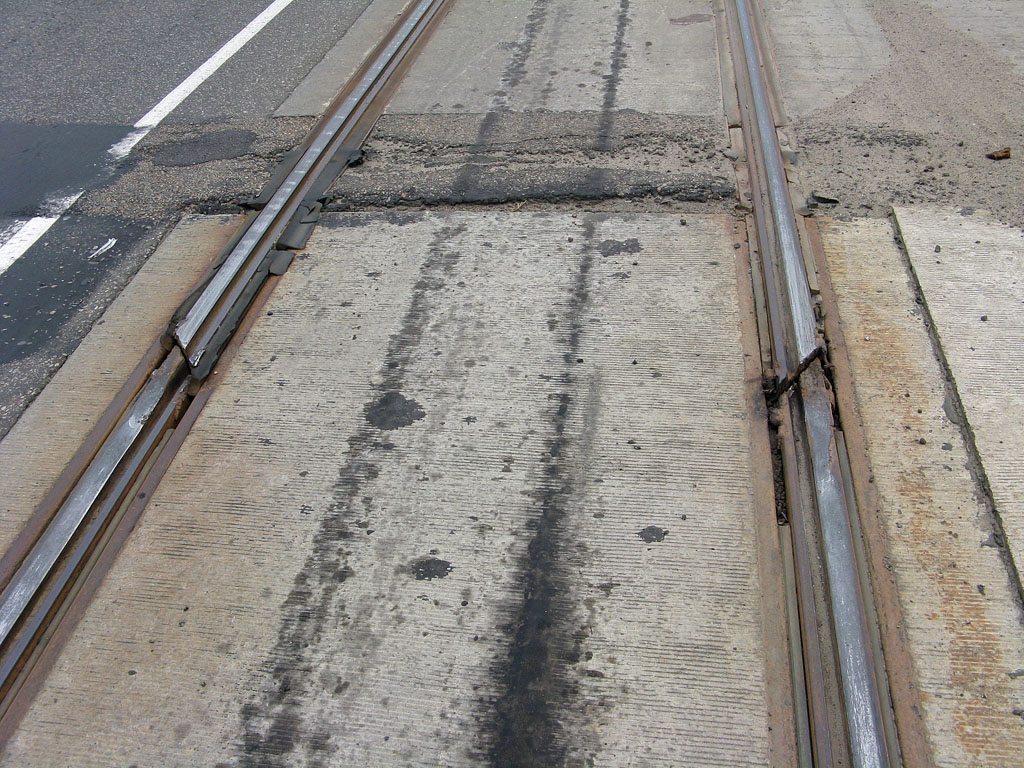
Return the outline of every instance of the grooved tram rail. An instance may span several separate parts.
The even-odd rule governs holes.
[[[0,718],[6,713],[31,667],[33,650],[46,636],[48,623],[60,614],[60,603],[69,597],[73,581],[89,577],[84,566],[118,509],[132,504],[130,491],[146,480],[145,468],[188,407],[270,276],[284,273],[291,261],[284,235],[313,221],[321,205],[315,200],[358,155],[351,149],[363,142],[425,37],[443,16],[449,0],[421,0],[408,7],[303,143],[286,161],[283,175],[263,200],[254,201],[262,210],[248,221],[209,277],[178,312],[163,346],[170,347],[161,361],[143,360],[136,374],[137,392],[123,390],[73,463],[79,470],[65,475],[4,558],[3,590],[0,594]]]
[[[347,83],[304,141],[284,156],[263,192],[240,203],[245,219],[226,248],[227,222],[208,254],[221,256],[172,317],[183,286],[143,338],[170,320],[0,562],[0,764],[395,765],[675,765],[921,768],[932,763],[934,709],[952,701],[945,688],[928,701],[915,690],[921,620],[941,622],[945,607],[908,602],[886,569],[907,566],[906,548],[890,560],[868,454],[849,361],[830,272],[837,224],[816,225],[796,200],[806,168],[760,2],[711,0],[673,4],[526,0],[481,4],[452,0],[375,0],[278,115],[322,99],[323,82]],[[985,629],[953,632],[960,664],[970,637],[995,637],[972,587],[969,617]],[[175,263],[174,234],[152,257],[157,264]],[[916,423],[908,389],[897,418]],[[1007,677],[993,652],[986,679]],[[924,586],[945,578],[921,567]]]

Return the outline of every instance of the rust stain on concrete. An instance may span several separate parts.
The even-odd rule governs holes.
[[[1021,650],[1018,612],[1009,578],[996,550],[984,547],[986,509],[968,469],[968,458],[959,430],[946,413],[944,384],[924,324],[906,281],[906,275],[886,221],[824,226],[823,233],[847,341],[872,465],[890,545],[912,655],[919,680],[926,727],[938,764],[1014,764],[1024,752],[1024,734],[1013,711],[1020,692],[1007,673],[1019,666]],[[871,251],[878,266],[866,271],[858,260]],[[873,241],[869,252],[865,239]]]

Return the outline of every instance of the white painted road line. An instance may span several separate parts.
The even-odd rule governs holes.
[[[27,222],[27,220],[21,219],[14,219],[4,226],[0,231],[0,247],[1,247],[17,234]]]
[[[134,125],[135,130],[108,150],[114,158],[120,159],[128,155],[131,149],[205,81],[278,15],[295,0],[276,0],[262,12],[166,96]]]
[[[49,201],[44,207],[45,211],[44,215],[37,216],[24,222],[12,232],[9,238],[0,247],[0,276],[42,236],[47,232],[50,228],[74,203],[81,196],[82,191],[73,195]]]
[[[128,155],[133,147],[158,125],[194,91],[295,0],[275,0],[167,95],[134,125],[131,133],[108,149],[108,154],[118,161]],[[84,190],[72,196],[51,202],[46,207],[45,213],[20,224],[11,225],[0,235],[0,276],[33,245],[82,194]]]

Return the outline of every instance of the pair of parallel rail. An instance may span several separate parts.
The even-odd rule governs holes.
[[[208,397],[207,379],[275,275],[287,268],[286,241],[315,221],[325,189],[353,159],[424,40],[443,15],[451,0],[421,0],[410,5],[282,169],[236,241],[227,249],[217,269],[177,313],[164,339],[147,355],[0,564],[0,719],[9,712],[54,628],[113,540],[114,529],[137,514]],[[772,109],[762,70],[765,58],[754,33],[754,18],[747,0],[735,0],[728,10],[738,91],[750,175],[773,367],[768,390],[782,411],[781,449],[795,556],[805,698],[796,718],[804,723],[805,752],[816,768],[832,768],[832,746],[840,735],[830,731],[811,571],[812,548],[803,532],[805,513],[799,489],[801,472],[814,483],[813,503],[823,550],[847,731],[846,743],[855,768],[888,768],[890,761],[879,683],[872,653],[847,501],[844,495],[831,403],[818,362],[823,352]]]

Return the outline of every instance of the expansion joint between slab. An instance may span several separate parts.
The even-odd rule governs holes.
[[[959,429],[968,458],[968,470],[976,486],[978,495],[984,502],[992,529],[992,539],[987,545],[995,547],[999,552],[1015,590],[1018,607],[1024,615],[1024,588],[1019,567],[1008,544],[1003,520],[978,448],[974,431],[969,420],[949,361],[945,353],[938,330],[918,275],[913,265],[898,218],[893,210],[890,215],[894,241],[898,249],[906,272],[908,284],[920,311],[934,355],[940,367],[945,392],[946,414],[950,421]]]

